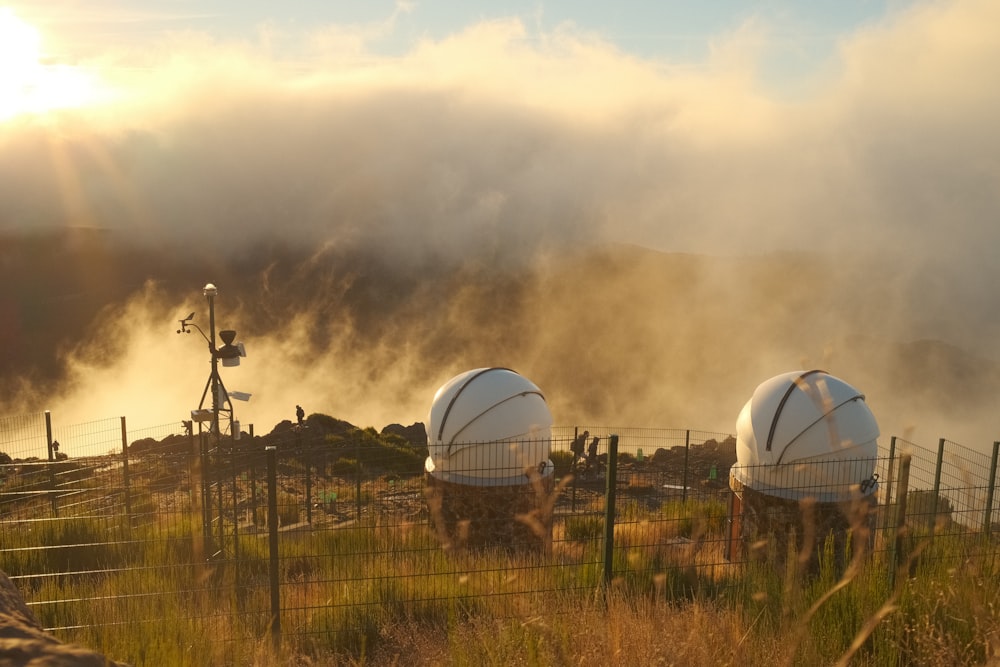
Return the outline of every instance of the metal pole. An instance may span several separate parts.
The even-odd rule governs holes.
[[[932,501],[932,515],[930,525],[930,537],[933,538],[935,534],[938,515],[939,498],[941,478],[943,463],[943,457],[945,445],[945,438],[939,438],[939,444],[936,465]]]
[[[222,481],[222,463],[218,448],[216,448],[214,471],[217,494],[218,528],[218,540],[217,551],[221,553],[224,549],[224,523],[223,519],[224,515],[224,501],[223,497],[224,491]]]
[[[355,439],[355,449],[357,466],[356,467],[355,495],[356,513],[356,520],[360,521],[362,510],[362,496],[361,489],[363,468],[362,463],[360,442],[360,438]]]
[[[890,442],[889,458],[886,485],[886,496],[885,500],[886,516],[884,527],[888,526],[890,520],[889,509],[892,505],[892,495],[894,478],[895,456],[896,443],[897,437],[892,435]]]
[[[208,283],[203,289],[203,294],[206,296],[209,308],[209,346],[211,369],[209,384],[212,406],[211,436],[214,441],[215,459],[207,458],[213,469],[209,475],[215,481],[217,488],[218,519],[219,523],[218,534],[218,549],[222,549],[224,543],[223,524],[223,493],[221,481],[222,477],[218,459],[221,448],[221,430],[219,420],[219,401],[218,388],[219,384],[218,367],[218,360],[216,354],[216,336],[214,300],[218,290],[213,283]]]
[[[58,504],[55,491],[56,487],[55,469],[52,464],[55,460],[55,452],[53,446],[53,438],[51,416],[50,411],[46,410],[44,413],[46,429],[46,435],[49,466],[48,467],[50,491],[50,500],[53,516],[58,518],[59,514],[58,509]]]
[[[51,417],[50,411],[46,410],[44,413],[46,431],[47,453],[47,459],[51,462],[55,460],[53,445],[53,435]]]
[[[573,463],[571,466],[570,474],[572,482],[571,509],[571,513],[576,513],[577,487],[577,476],[576,455],[574,452],[573,457]],[[574,442],[578,436],[579,438],[579,427],[574,427]]]
[[[209,348],[211,359],[210,387],[212,399],[212,431],[215,435],[216,449],[219,445],[220,437],[218,386],[218,360],[216,354],[216,338],[214,301],[217,291],[214,285],[208,284],[204,289],[204,293],[207,299],[209,308],[209,337]]]
[[[684,463],[683,478],[682,501],[686,503],[687,498],[688,484],[689,453],[690,449],[690,430],[687,429],[685,439],[685,450]]]
[[[249,435],[251,443],[250,468],[249,472],[251,488],[251,503],[252,521],[255,531],[258,524],[257,503],[258,505],[256,470],[256,454],[253,450],[252,446],[254,435],[253,424],[249,424]]]
[[[983,532],[988,538],[991,534],[992,524],[992,511],[994,499],[994,494],[997,477],[998,455],[1000,452],[1000,441],[993,442],[993,448],[989,479],[987,490],[986,504],[984,510],[984,517]]]
[[[231,436],[231,447],[229,452],[232,489],[232,507],[234,523],[233,530],[233,558],[236,562],[236,582],[240,581],[239,572],[239,540],[238,489],[237,446],[235,429],[232,429]]]
[[[268,511],[269,551],[270,608],[271,614],[271,633],[274,649],[279,650],[281,641],[280,614],[279,563],[278,542],[278,516],[276,470],[276,446],[266,446],[267,467]]]
[[[613,571],[615,514],[617,479],[617,462],[619,437],[616,433],[608,436],[608,462],[606,482],[606,498],[604,536],[604,585],[610,584],[613,577]]]
[[[132,520],[131,513],[130,484],[128,462],[128,445],[126,421],[126,416],[120,416],[122,443],[122,464],[123,476],[124,498],[125,511],[129,527]]]

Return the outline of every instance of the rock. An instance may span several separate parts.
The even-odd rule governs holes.
[[[83,647],[63,643],[43,630],[31,610],[25,603],[20,593],[4,572],[0,571],[0,667],[128,667],[123,663],[114,661]]]
[[[381,434],[395,434],[405,439],[415,448],[427,447],[427,435],[425,425],[419,421],[409,426],[405,426],[395,423],[387,425],[382,429]]]

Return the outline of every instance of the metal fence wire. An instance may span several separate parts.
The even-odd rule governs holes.
[[[446,620],[483,611],[516,615],[551,596],[590,592],[608,585],[632,586],[675,598],[728,595],[753,562],[781,561],[793,550],[820,558],[831,549],[844,561],[859,547],[892,576],[917,539],[933,540],[923,558],[953,558],[986,547],[997,519],[997,445],[985,454],[942,439],[934,450],[895,437],[876,459],[755,468],[737,465],[735,438],[729,434],[687,430],[573,426],[553,428],[549,466],[527,467],[515,483],[493,484],[481,470],[452,470],[453,476],[427,474],[427,444],[356,429],[334,435],[306,424],[254,437],[252,428],[238,440],[197,431],[177,432],[175,424],[130,431],[123,418],[53,429],[48,414],[0,420],[0,541],[0,561],[46,628],[67,640],[84,642],[108,626],[132,632],[169,618],[225,643],[293,640],[305,648],[349,647],[376,630],[371,619],[393,610]],[[573,451],[583,435],[594,451]],[[959,539],[963,550],[934,548]]]

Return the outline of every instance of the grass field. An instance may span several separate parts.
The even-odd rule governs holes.
[[[721,505],[691,501],[670,507],[671,523],[623,522],[616,530],[616,577],[606,583],[600,566],[602,518],[584,514],[557,523],[550,553],[522,554],[491,550],[443,551],[429,525],[370,522],[336,530],[300,531],[282,536],[280,558],[282,642],[275,650],[269,630],[266,536],[246,536],[239,544],[239,558],[215,562],[205,558],[199,525],[151,514],[136,526],[119,519],[80,518],[38,522],[33,530],[4,533],[4,569],[16,577],[27,601],[59,600],[33,606],[36,614],[60,639],[76,642],[135,665],[734,665],[1000,665],[1000,545],[974,533],[927,538],[909,535],[910,553],[890,583],[889,551],[879,548],[845,564],[829,544],[808,575],[799,557],[728,564],[720,556]],[[694,538],[677,548],[677,537]]]

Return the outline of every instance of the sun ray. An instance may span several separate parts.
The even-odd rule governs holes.
[[[58,198],[62,206],[63,219],[65,223],[71,226],[97,226],[97,222],[88,198],[85,194],[83,185],[80,178],[81,169],[74,159],[71,146],[63,139],[52,135],[49,139],[49,149],[50,161],[54,174],[53,182],[58,192]]]

